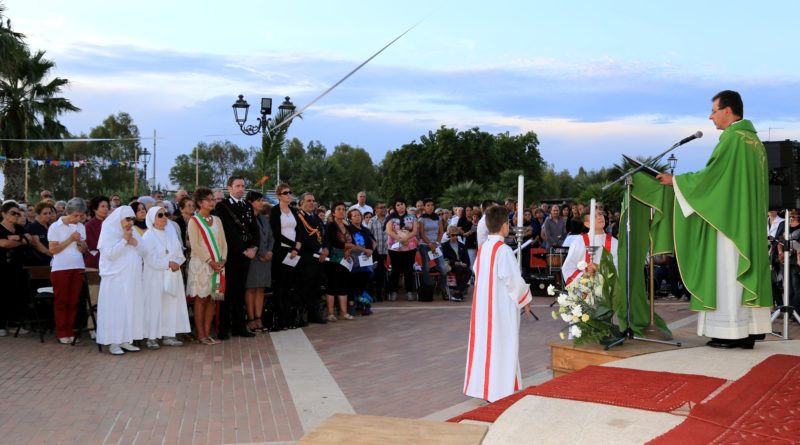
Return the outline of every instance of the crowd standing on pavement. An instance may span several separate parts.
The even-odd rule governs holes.
[[[412,207],[405,198],[368,203],[366,192],[358,192],[355,204],[335,203],[329,208],[316,202],[313,192],[293,190],[288,183],[277,184],[274,202],[259,191],[248,191],[243,177],[231,176],[225,190],[200,187],[192,193],[180,189],[170,202],[159,192],[126,200],[116,195],[55,201],[50,191],[42,191],[38,204],[29,206],[10,200],[3,203],[0,225],[0,275],[7,297],[0,302],[0,336],[26,331],[30,290],[41,286],[30,281],[25,268],[48,267],[53,296],[53,319],[58,343],[75,344],[86,329],[115,356],[146,349],[182,346],[187,339],[211,347],[234,336],[255,337],[258,333],[294,329],[313,323],[350,322],[373,313],[375,302],[403,300],[431,302],[437,289],[444,300],[464,302],[473,276],[472,268],[481,239],[482,212],[495,202],[438,209],[431,198],[418,199]],[[561,246],[569,232],[569,221],[580,216],[582,203],[535,203],[523,210],[524,238],[532,241],[528,249]],[[98,326],[88,325],[83,300],[96,309]],[[505,200],[511,226],[517,225],[516,202]],[[619,213],[607,215],[607,232],[617,231]],[[89,283],[88,274],[99,274],[99,285]]]

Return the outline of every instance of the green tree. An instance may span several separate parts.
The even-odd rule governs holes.
[[[110,115],[99,125],[90,130],[88,137],[106,139],[119,139],[115,140],[92,143],[91,147],[92,155],[96,163],[97,169],[96,183],[92,189],[108,194],[117,193],[125,199],[134,193],[134,176],[138,177],[137,194],[141,195],[146,193],[145,187],[146,181],[142,162],[138,165],[132,164],[143,150],[139,140],[140,132],[131,115],[125,112],[120,112],[115,115]],[[134,174],[138,168],[138,174]]]
[[[461,131],[443,126],[420,137],[420,142],[414,141],[388,153],[379,166],[380,190],[383,195],[389,197],[401,195],[409,199],[425,197],[439,198],[449,186],[469,180],[473,181],[487,191],[485,196],[495,197],[498,192],[507,193],[509,178],[513,176],[516,185],[516,175],[508,173],[502,177],[503,172],[514,170],[525,175],[528,190],[532,191],[536,189],[545,166],[538,149],[538,137],[532,132],[513,136],[507,133],[493,135],[477,128]]]
[[[333,198],[340,201],[354,202],[359,191],[374,189],[377,182],[376,177],[376,169],[368,152],[362,148],[343,143],[336,146],[328,159],[331,167],[332,182],[337,186]]]
[[[209,187],[224,187],[227,183],[228,178],[233,175],[251,176],[253,171],[249,170],[255,155],[254,151],[243,149],[229,141],[215,141],[209,144],[201,142],[196,145],[190,154],[183,154],[178,156],[169,174],[171,182],[183,188],[195,189],[195,158],[199,157],[199,185]]]
[[[52,76],[52,70],[55,66],[54,62],[45,58],[44,51],[31,52],[24,43],[20,35],[12,31],[7,21],[0,31],[0,51],[3,55],[0,71],[0,138],[11,139],[40,139],[64,137],[67,133],[66,128],[58,121],[58,117],[65,112],[80,111],[69,100],[60,96],[63,87],[68,85],[68,80]],[[5,181],[3,193],[6,198],[19,198],[24,196],[25,166],[20,162],[5,162],[3,169]],[[8,141],[2,145],[2,154],[8,158],[27,158],[32,151],[45,149],[41,146],[60,147],[51,143],[37,143]]]

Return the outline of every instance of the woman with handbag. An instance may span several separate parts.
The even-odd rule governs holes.
[[[394,205],[395,212],[388,216],[386,220],[386,232],[388,236],[388,252],[392,268],[388,289],[388,301],[396,301],[400,275],[404,275],[404,282],[408,301],[416,300],[416,290],[414,273],[413,269],[418,243],[417,237],[418,229],[416,218],[408,213],[406,201],[402,198],[396,198]]]

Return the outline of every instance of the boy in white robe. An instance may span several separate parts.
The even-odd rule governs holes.
[[[587,258],[587,245],[597,246],[607,251],[612,255],[615,268],[618,263],[618,240],[604,231],[605,219],[603,212],[597,210],[595,218],[595,235],[590,240],[588,232],[579,236],[571,243],[562,267],[562,271],[566,286],[587,272],[592,274],[596,272],[601,254],[599,250],[595,253],[594,258]],[[584,225],[588,230],[590,227],[590,209],[586,209],[582,216]],[[585,270],[580,270],[578,265],[581,261],[585,262],[587,266]]]
[[[474,266],[475,279],[464,389],[463,394],[492,402],[521,390],[521,372],[519,362],[519,337],[520,309],[524,308],[526,312],[530,311],[531,296],[528,284],[522,279],[519,266],[511,248],[504,244],[504,239],[509,233],[508,213],[503,207],[494,206],[487,209],[484,216],[489,233],[487,240],[480,246]]]

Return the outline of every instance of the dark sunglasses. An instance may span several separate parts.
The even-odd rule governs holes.
[[[286,190],[282,192],[278,195],[290,195],[292,194],[291,190]]]
[[[163,218],[167,216],[166,213],[160,212],[156,214],[156,217],[159,218]]]

